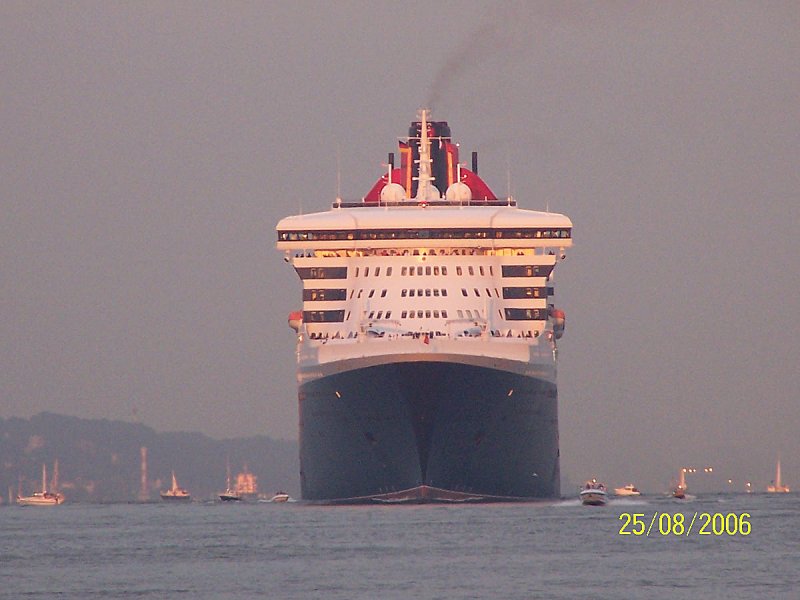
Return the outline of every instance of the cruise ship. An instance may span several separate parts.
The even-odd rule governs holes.
[[[513,197],[498,198],[478,175],[477,154],[472,152],[471,170],[462,162],[446,121],[432,121],[427,110],[421,110],[399,145],[399,166],[390,152],[386,171],[359,202],[335,200],[328,211],[286,217],[277,224],[277,247],[302,281],[302,310],[289,314],[289,324],[296,332],[301,491],[303,499],[330,503],[512,501],[560,497],[559,446],[556,375],[557,342],[564,330],[565,313],[554,306],[553,270],[572,243],[572,221],[562,214],[519,208]]]

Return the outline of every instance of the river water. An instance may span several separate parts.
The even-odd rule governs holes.
[[[586,507],[571,499],[540,503],[469,505],[361,506],[321,506],[302,503],[272,504],[193,503],[189,505],[145,504],[91,505],[68,504],[51,508],[0,506],[0,598],[222,598],[267,597],[273,599],[444,598],[676,598],[800,598],[800,497],[796,494],[703,496],[683,503],[666,498],[616,499],[603,507]]]

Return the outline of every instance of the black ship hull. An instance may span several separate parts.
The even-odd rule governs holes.
[[[556,384],[539,378],[490,367],[443,361],[392,362],[330,374],[302,384],[299,389],[301,485],[304,500],[332,502],[430,502],[523,500],[551,498],[560,496],[557,402]]]

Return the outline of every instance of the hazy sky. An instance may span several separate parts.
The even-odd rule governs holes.
[[[568,313],[559,366],[562,471],[574,482],[594,474],[617,486],[629,479],[660,492],[680,465],[714,465],[728,476],[766,486],[781,452],[785,481],[800,487],[800,8],[797,2],[532,3],[440,2],[43,2],[1,0],[0,16],[0,417],[27,417],[43,410],[90,418],[139,420],[159,430],[198,430],[218,438],[259,434],[297,438],[293,335],[285,316],[301,305],[300,282],[275,249],[274,225],[283,215],[327,209],[336,193],[338,151],[343,198],[359,199],[383,172],[381,165],[421,106],[431,104],[436,119],[448,120],[464,152],[480,151],[480,174],[499,195],[512,191],[522,207],[560,211],[573,219],[575,247],[556,273],[556,304]]]

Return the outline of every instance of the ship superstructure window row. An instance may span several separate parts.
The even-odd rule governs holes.
[[[512,229],[484,228],[469,229],[459,228],[448,228],[446,229],[396,229],[352,230],[304,230],[282,231],[278,232],[278,240],[282,242],[297,241],[353,241],[396,240],[453,239],[571,239],[571,228],[534,228]]]
[[[442,318],[447,319],[448,315],[447,310],[412,310],[408,311],[401,311],[401,319],[428,318]]]
[[[401,289],[401,297],[406,297],[425,296],[429,297],[432,296],[436,297],[441,296],[447,297],[447,289],[435,289],[427,288],[423,289],[419,288],[415,289]]]

